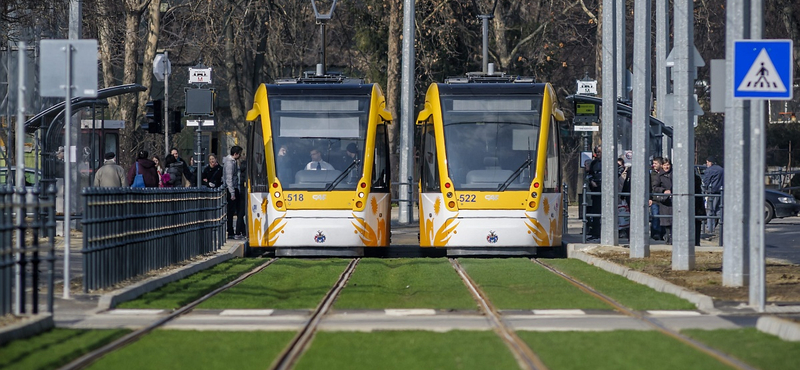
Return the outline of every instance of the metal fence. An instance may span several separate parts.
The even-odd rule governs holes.
[[[700,230],[696,230],[696,237],[699,238],[700,232],[707,229],[706,222],[715,222],[716,226],[719,230],[719,237],[718,242],[721,247],[722,241],[723,220],[721,211],[724,207],[723,196],[724,193],[709,194],[701,193],[692,195],[696,197],[706,198],[707,201],[713,198],[720,198],[720,213],[716,215],[711,216],[704,214],[694,216],[695,221],[699,221],[703,222]],[[590,218],[595,217],[602,218],[602,214],[598,213],[588,213],[589,201],[591,196],[602,196],[602,192],[592,192],[588,191],[588,186],[584,183],[583,190],[581,207],[582,229],[582,242],[586,243],[589,231],[589,226]],[[672,218],[673,214],[662,214],[652,215],[648,216],[651,218]],[[626,192],[619,192],[618,194],[621,200],[624,197],[630,197],[630,193]],[[657,196],[671,196],[671,194],[661,193],[650,193],[650,197]],[[630,217],[630,214],[623,215]],[[709,209],[706,206],[706,211]]]
[[[84,264],[83,286],[85,291],[105,288],[132,277],[218,250],[225,243],[226,199],[225,190],[204,188],[87,188],[83,190],[85,212],[83,220],[84,232],[82,255]]]
[[[31,189],[32,196],[27,196],[24,188],[15,195],[15,191],[11,185],[0,185],[0,316],[11,313],[18,315],[27,313],[28,302],[30,302],[31,313],[37,314],[39,310],[39,294],[41,290],[46,296],[47,312],[53,313],[53,292],[55,261],[54,241],[55,237],[55,188],[51,186],[41,199],[37,186]],[[43,276],[46,280],[46,290],[41,288]],[[21,214],[25,217],[16,217]]]

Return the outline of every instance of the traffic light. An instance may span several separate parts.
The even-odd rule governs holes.
[[[163,127],[162,123],[163,119],[163,100],[154,100],[146,103],[146,122],[144,128],[150,133],[163,133]]]
[[[182,128],[181,120],[182,118],[182,112],[180,111],[173,111],[171,112],[170,123],[170,132],[178,134],[177,133],[181,132]]]

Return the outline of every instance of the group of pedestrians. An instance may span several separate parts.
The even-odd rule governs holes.
[[[654,240],[663,240],[669,245],[672,241],[672,220],[673,204],[672,200],[673,184],[673,176],[672,165],[669,159],[665,157],[653,157],[650,172],[650,198],[648,202],[650,213],[650,237]],[[715,195],[707,197],[695,196],[694,200],[695,216],[721,216],[720,198],[723,182],[723,169],[716,161],[714,157],[708,157],[706,164],[706,170],[702,179],[696,171],[694,194],[710,194]],[[593,214],[601,214],[601,204],[602,152],[599,146],[594,148],[594,159],[584,162],[584,167],[586,175],[585,179],[591,192],[597,194],[590,196],[591,202],[586,213]],[[618,163],[618,188],[621,193],[629,193],[631,176],[629,168],[620,157]],[[600,217],[589,217],[588,241],[595,241],[599,239],[600,233]],[[709,234],[714,234],[716,219],[708,219],[705,230]],[[703,229],[701,220],[696,219],[695,227],[696,231],[695,240],[699,243],[700,233]],[[628,206],[629,200],[628,196],[621,196],[619,204],[620,212]],[[621,217],[620,226],[620,234],[625,236],[625,226]]]
[[[147,151],[138,152],[134,164],[126,171],[116,163],[116,156],[114,152],[105,153],[104,158],[104,164],[96,171],[93,186],[98,187],[145,187],[149,188],[164,187],[196,187],[196,172],[192,171],[190,166],[180,157],[177,148],[172,148],[169,155],[165,158],[163,168],[157,155],[150,157]],[[245,167],[242,156],[243,148],[239,146],[233,146],[230,151],[230,155],[224,157],[221,166],[216,155],[212,154],[208,156],[208,163],[201,172],[201,185],[210,188],[227,188],[228,212],[227,231],[229,239],[245,239],[247,232],[244,218],[246,203],[244,197]],[[234,230],[233,217],[238,219]]]

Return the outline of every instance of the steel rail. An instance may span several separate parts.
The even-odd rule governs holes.
[[[174,319],[189,312],[196,306],[221,292],[231,288],[253,275],[261,271],[278,259],[273,258],[237,278],[221,287],[176,310],[167,316],[158,320],[151,324],[143,328],[134,331],[98,349],[88,353],[74,360],[68,364],[60,368],[60,370],[73,370],[85,368],[106,354],[124,347],[136,341],[144,335]]]
[[[747,370],[755,370],[755,368],[718,350],[712,348],[706,345],[681,334],[677,331],[671,329],[646,316],[641,313],[626,307],[591,287],[548,265],[538,259],[532,258],[531,261],[539,265],[549,271],[561,277],[581,290],[597,298],[626,315],[641,321],[652,327],[658,331],[698,350],[733,368]]]
[[[536,354],[516,335],[515,331],[506,324],[498,310],[494,307],[486,295],[469,276],[460,264],[455,258],[450,258],[450,261],[456,271],[475,299],[482,311],[490,320],[493,329],[496,333],[505,343],[511,351],[519,364],[523,369],[540,370],[547,370],[546,366]]]
[[[292,368],[308,347],[312,341],[316,333],[323,316],[327,313],[335,301],[341,291],[346,285],[360,260],[360,258],[353,258],[340,276],[338,280],[325,296],[320,303],[312,313],[306,324],[296,335],[269,368],[273,370],[284,370]]]

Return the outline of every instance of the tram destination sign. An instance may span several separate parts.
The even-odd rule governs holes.
[[[572,129],[576,132],[598,132],[600,127],[599,126],[589,125],[574,125]]]

